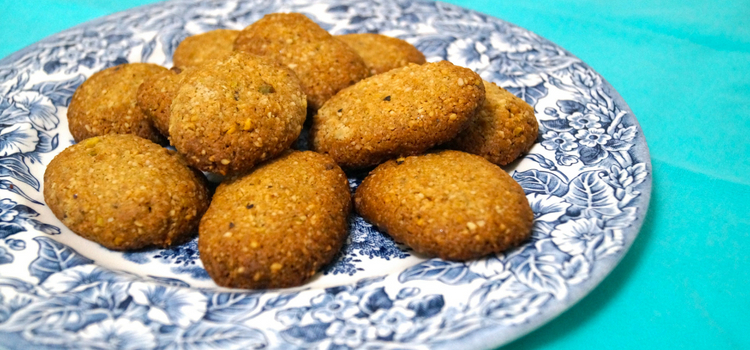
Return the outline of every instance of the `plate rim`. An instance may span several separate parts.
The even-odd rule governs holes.
[[[570,294],[564,299],[548,307],[538,316],[522,325],[514,327],[515,331],[508,336],[508,332],[496,332],[504,327],[494,326],[486,327],[458,338],[451,339],[439,344],[434,348],[449,349],[457,345],[468,348],[494,348],[506,345],[523,337],[544,326],[575,306],[595,289],[616,269],[628,254],[634,242],[640,234],[648,214],[653,190],[653,168],[649,145],[638,118],[622,96],[607,79],[587,63],[563,47],[526,28],[498,17],[463,6],[439,1],[434,1],[450,6],[463,9],[472,13],[502,21],[524,30],[548,41],[572,56],[579,59],[581,63],[596,73],[602,80],[602,84],[614,92],[612,97],[622,109],[632,116],[632,121],[639,133],[636,137],[642,141],[633,143],[638,145],[639,160],[645,164],[647,171],[647,175],[644,181],[640,185],[640,204],[635,206],[641,213],[630,227],[622,230],[632,232],[632,239],[626,240],[621,253],[617,257],[597,266],[603,266],[585,282],[570,289]],[[192,3],[192,0],[166,0],[134,7],[115,12],[89,20],[50,35],[24,47],[0,59],[0,65],[10,65],[18,57],[37,49],[39,45],[53,41],[56,37],[108,21],[115,17],[164,5],[166,3]],[[16,194],[9,194],[7,198],[18,198]],[[196,287],[189,287],[193,290],[201,290]],[[392,2],[396,0],[382,0]]]

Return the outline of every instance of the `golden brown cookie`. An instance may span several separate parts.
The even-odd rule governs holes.
[[[219,286],[238,288],[281,288],[301,285],[311,278],[320,268],[332,260],[341,247],[347,236],[347,219],[351,205],[348,182],[344,173],[329,157],[309,151],[304,152],[290,151],[280,157],[259,166],[247,175],[228,179],[218,187],[210,207],[200,224],[199,245],[200,257],[206,270]]]
[[[334,37],[344,42],[355,50],[363,59],[371,75],[374,75],[386,72],[390,70],[408,65],[409,63],[422,64],[426,62],[425,56],[412,45],[405,41],[400,39],[383,35],[371,33],[360,33],[356,34],[339,35]]]
[[[467,260],[502,251],[519,244],[530,237],[533,218],[533,213],[520,185],[499,167],[478,156],[456,151],[446,150],[440,152],[392,160],[380,165],[369,174],[357,189],[355,196],[355,206],[359,214],[398,241],[404,243],[416,251],[449,260]]]
[[[174,67],[172,69],[158,73],[147,78],[144,81],[138,89],[137,96],[137,103],[142,112],[151,119],[152,122],[162,135],[168,137],[170,109],[173,99],[180,85],[183,75],[180,75],[181,69]]]
[[[368,71],[363,60],[352,48],[340,41],[333,38],[330,34],[304,15],[297,13],[276,13],[267,15],[244,29],[237,38],[234,44],[235,50],[271,57],[294,71],[300,79],[308,99],[308,105],[315,110],[340,90],[355,83],[368,75]]]
[[[533,108],[528,103],[494,84],[484,81],[486,98],[474,119],[470,122],[468,127],[446,146],[450,148],[463,151],[481,156],[498,165],[506,165],[530,150],[538,136],[538,125]]]
[[[183,68],[199,65],[213,59],[223,59],[229,56],[233,51],[233,44],[240,31],[236,30],[222,29],[217,29],[208,32],[187,37],[177,47],[173,55],[173,66]]]
[[[157,142],[161,141],[161,136],[150,120],[137,105],[137,91],[142,82],[148,77],[168,69],[154,64],[140,63],[131,63],[111,67],[96,73],[90,77],[79,86],[74,93],[67,113],[70,131],[77,142],[91,137],[108,134],[133,134]]]
[[[300,82],[292,71],[267,58],[243,53],[236,53],[227,58],[204,64],[186,72],[179,89],[172,102],[169,129],[171,142],[177,150],[185,155],[189,163],[201,170],[225,175],[247,171],[259,162],[273,157],[290,147],[299,134],[306,116],[306,98],[301,89]]]
[[[189,168],[181,156],[145,139],[132,135],[107,135],[87,139],[64,150],[51,161],[44,174],[44,197],[47,204],[58,219],[70,229],[79,235],[114,250],[129,250],[152,246],[165,247],[188,240],[197,229],[200,218],[208,207],[210,201],[206,181],[202,174]]]
[[[420,65],[413,64],[371,77],[343,90],[326,103],[314,117],[310,135],[313,150],[330,155],[341,167],[358,168],[376,165],[387,159],[403,155],[419,154],[434,146],[450,140],[463,130],[484,100],[484,88],[481,78],[471,70],[444,61]]]

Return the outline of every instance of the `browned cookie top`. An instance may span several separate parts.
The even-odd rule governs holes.
[[[164,247],[187,240],[197,227],[200,218],[207,208],[210,200],[205,180],[202,174],[189,168],[181,156],[147,140],[133,135],[105,135],[87,139],[62,151],[47,166],[44,177],[44,196],[47,204],[53,212],[67,227],[81,236],[111,249],[122,250],[136,249],[154,245]]]
[[[340,90],[355,83],[368,75],[368,71],[362,59],[352,48],[340,41],[334,39],[330,34],[304,15],[297,13],[274,13],[266,16],[241,31],[234,44],[235,50],[271,57],[294,71],[300,79],[308,99],[309,106],[313,109],[318,109],[330,98]]]
[[[313,150],[331,155],[341,166],[354,168],[372,166],[390,158],[421,153],[434,146],[450,140],[463,130],[484,100],[484,88],[481,78],[471,70],[443,61],[421,65],[412,64],[368,78],[340,92],[325,104],[314,118],[310,134]]]
[[[169,132],[172,143],[176,149],[185,155],[189,163],[202,170],[226,175],[247,171],[262,160],[270,158],[289,148],[293,141],[299,136],[306,114],[306,98],[301,89],[299,80],[292,71],[267,58],[241,53],[236,53],[228,58],[207,63],[185,72],[181,85],[172,102]]]
[[[449,143],[448,147],[481,156],[496,164],[505,165],[515,160],[532,147],[538,135],[538,125],[533,108],[528,103],[494,84],[484,81],[486,96],[485,101],[467,128]]]
[[[417,49],[412,45],[405,41],[400,39],[383,35],[371,33],[358,33],[354,34],[339,35],[334,37],[344,42],[355,50],[363,59],[368,68],[371,75],[379,74],[390,70],[408,65],[409,63],[422,64],[426,62],[425,56]]]
[[[240,31],[236,30],[222,29],[218,29],[208,32],[187,37],[177,47],[173,55],[173,64],[175,67],[184,68],[201,64],[213,59],[222,59],[228,57],[233,51],[233,44]]]
[[[133,134],[156,142],[160,140],[161,136],[150,120],[137,105],[137,91],[142,82],[148,77],[168,69],[154,64],[142,63],[131,63],[111,67],[96,73],[90,77],[79,86],[73,95],[68,111],[69,128],[75,140],[80,141],[90,137],[114,133],[119,134]]]
[[[308,151],[304,152],[288,152],[278,158],[261,165],[245,176],[228,179],[219,186],[209,209],[201,222],[199,242],[200,257],[208,273],[218,285],[239,288],[276,288],[296,286],[305,282],[336,255],[347,236],[347,219],[351,204],[347,177],[330,157]]]
[[[162,135],[168,137],[169,119],[171,103],[176,93],[182,78],[179,74],[181,70],[177,68],[172,69],[155,74],[145,79],[138,89],[137,96],[137,103],[142,112],[149,117],[154,125]]]
[[[502,251],[519,244],[530,236],[533,218],[533,213],[520,185],[500,168],[481,157],[457,151],[446,150],[439,152],[387,161],[379,166],[360,184],[355,195],[355,205],[358,213],[397,240],[406,244],[416,251],[449,260],[467,260]]]

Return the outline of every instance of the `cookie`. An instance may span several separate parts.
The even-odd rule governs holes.
[[[299,134],[306,116],[306,98],[301,89],[300,82],[292,71],[277,64],[268,58],[241,53],[236,53],[225,59],[213,61],[186,71],[178,91],[172,102],[169,121],[169,134],[172,145],[187,158],[189,163],[199,169],[224,175],[245,172],[261,161],[274,157],[290,147]]]
[[[314,117],[310,135],[313,150],[330,155],[340,166],[348,168],[359,168],[376,165],[383,161],[394,157],[419,154],[434,146],[449,141],[464,129],[484,100],[484,88],[481,78],[471,70],[454,65],[446,61],[421,65],[412,64],[371,77],[343,90],[326,103]]]
[[[206,181],[202,174],[189,168],[181,156],[145,139],[132,135],[106,135],[87,139],[64,150],[53,159],[47,167],[44,176],[44,197],[47,204],[58,219],[71,230],[81,236],[114,250],[131,250],[151,246],[165,247],[188,240],[196,230],[201,216],[208,207],[210,201]]]
[[[340,41],[333,38],[330,34],[304,15],[297,13],[276,13],[267,15],[244,29],[237,38],[234,44],[235,50],[270,57],[293,70],[301,81],[311,109],[316,110],[340,90],[368,76],[368,70],[363,60],[352,48]]]
[[[534,114],[534,109],[528,103],[494,84],[486,81],[484,83],[486,93],[485,101],[466,129],[447,145],[448,148],[459,150],[481,156],[494,163],[500,165],[508,164],[530,150],[538,136],[538,123]]]
[[[396,38],[378,34],[370,33],[358,33],[354,34],[339,35],[334,37],[344,42],[355,50],[363,59],[371,75],[383,73],[393,69],[408,65],[409,63],[422,64],[426,62],[425,57],[420,51],[406,41]]]
[[[184,75],[180,75],[181,69],[174,67],[173,68],[153,75],[145,79],[138,89],[137,94],[137,104],[143,113],[148,117],[163,136],[168,137],[170,109],[173,99],[180,85],[181,80]]]
[[[199,65],[213,59],[224,59],[233,53],[233,44],[240,31],[236,30],[222,29],[217,29],[208,32],[187,37],[177,46],[173,55],[173,66],[183,68]]]
[[[140,63],[131,63],[111,67],[96,73],[90,77],[79,86],[74,93],[67,113],[70,131],[76,142],[92,137],[108,134],[134,134],[158,143],[162,140],[161,136],[150,120],[137,105],[137,91],[142,82],[149,77],[168,69],[154,64]]]
[[[402,242],[418,252],[448,260],[468,260],[503,251],[519,244],[530,237],[533,218],[533,213],[520,185],[499,167],[478,156],[451,150],[445,150],[434,153],[391,160],[375,168],[363,181],[357,189],[355,196],[355,206],[358,213],[381,230],[388,233],[398,242]]]
[[[207,272],[219,286],[237,288],[281,288],[301,285],[311,278],[320,268],[332,260],[343,244],[347,235],[347,219],[351,205],[348,182],[344,173],[329,157],[313,152],[289,151],[280,157],[259,166],[247,175],[228,179],[218,187],[210,207],[200,223],[199,244],[200,257]]]

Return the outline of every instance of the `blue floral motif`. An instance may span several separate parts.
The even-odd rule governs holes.
[[[463,339],[476,334],[476,339],[489,339],[485,347],[495,346],[546,321],[598,283],[634,239],[648,201],[651,171],[643,138],[634,116],[610,85],[584,63],[556,45],[532,33],[502,21],[448,4],[430,1],[378,0],[371,2],[341,0],[319,3],[306,0],[268,0],[224,1],[178,0],[152,5],[148,10],[128,11],[60,33],[0,61],[0,188],[9,198],[0,198],[0,264],[14,275],[0,276],[0,336],[10,348],[222,349],[227,348],[273,349],[316,348],[320,349],[462,347]],[[535,106],[540,123],[540,142],[511,175],[523,187],[535,216],[531,240],[513,250],[466,263],[418,258],[357,216],[353,216],[349,241],[319,280],[336,287],[252,292],[215,290],[198,260],[197,239],[173,248],[122,254],[78,243],[70,232],[62,233],[49,213],[32,206],[42,204],[40,181],[46,162],[62,142],[67,145],[69,136],[60,123],[75,90],[92,72],[129,61],[147,61],[168,65],[176,44],[189,35],[218,28],[240,28],[270,12],[303,12],[332,33],[379,32],[407,40],[423,51],[430,61],[446,59],[470,68]],[[385,277],[359,279],[343,286],[335,280],[361,274],[369,260],[383,266]],[[141,275],[101,268],[91,258],[104,256]],[[354,191],[367,172],[350,173],[350,186]],[[410,268],[388,271],[408,258],[419,261]]]
[[[228,314],[214,313],[210,321],[201,322],[207,309],[216,309],[218,300],[237,299],[226,293],[213,294],[211,301],[206,293],[181,287],[149,283],[90,264],[84,264],[68,268],[52,274],[40,285],[32,285],[13,278],[0,278],[0,324],[0,334],[13,334],[36,346],[47,345],[76,344],[76,348],[91,349],[161,349],[170,344],[180,344],[185,348],[218,348],[235,347],[258,348],[265,346],[266,339],[262,332],[252,328],[233,324],[234,319],[221,316]],[[235,314],[248,313],[258,304],[240,302],[233,305]],[[63,265],[66,258],[61,255],[58,264]],[[6,296],[12,296],[6,304]]]
[[[129,261],[139,264],[145,264],[150,263],[152,258],[163,263],[174,265],[171,270],[176,273],[189,275],[196,279],[209,279],[207,272],[200,266],[196,264],[199,260],[199,256],[197,238],[196,238],[184,244],[164,249],[149,249],[138,251],[125,252],[122,257]]]
[[[38,132],[33,128],[31,124],[25,123],[18,123],[5,128],[0,131],[0,156],[8,156],[19,153],[26,153],[34,151],[39,141]]]
[[[8,198],[0,199],[0,239],[4,239],[5,245],[10,249],[16,251],[21,251],[25,249],[26,243],[22,240],[18,239],[8,238],[21,232],[26,232],[30,228],[54,235],[60,233],[59,228],[46,224],[42,223],[35,219],[39,214],[33,209],[25,205],[20,204]],[[0,246],[0,264],[11,263],[14,259],[12,254],[6,249]],[[20,191],[16,194],[23,195]]]
[[[406,248],[395,243],[391,237],[377,231],[374,227],[356,214],[351,220],[350,225],[349,237],[332,264],[329,265],[324,272],[326,274],[343,274],[354,275],[360,268],[355,267],[355,262],[360,262],[362,258],[366,257],[370,259],[378,258],[386,260],[395,259],[403,259],[409,256]]]
[[[8,264],[13,262],[14,258],[5,248],[1,247],[0,248],[0,265],[4,264]]]
[[[356,348],[368,342],[386,342],[393,341],[415,345],[424,340],[420,335],[428,325],[439,321],[441,310],[446,306],[441,295],[420,295],[419,289],[410,289],[393,298],[381,287],[365,284],[353,287],[331,288],[311,299],[309,308],[293,308],[277,312],[277,319],[283,320],[287,327],[280,333],[284,338],[294,345],[327,349],[331,348],[346,349]]]
[[[28,167],[40,161],[40,154],[50,152],[58,147],[58,135],[49,133],[55,129],[59,123],[59,119],[56,114],[57,110],[56,101],[61,93],[66,93],[67,82],[73,81],[79,84],[84,80],[79,77],[65,82],[50,82],[27,86],[30,78],[26,73],[15,76],[15,81],[13,85],[5,89],[0,84],[0,178],[9,178],[31,186],[34,190],[39,190],[39,182]],[[39,202],[30,198],[26,193],[7,179],[1,179],[0,188],[17,194],[39,205]]]
[[[107,349],[128,350],[148,349],[156,346],[156,338],[151,329],[139,321],[121,318],[116,320],[108,319],[98,323],[94,323],[81,330],[78,334],[80,341],[78,343],[81,349],[103,350]]]
[[[576,142],[576,137],[571,134],[567,132],[563,132],[547,131],[543,136],[544,141],[541,143],[544,148],[555,151],[559,150],[564,152],[571,151],[579,146]]]
[[[166,286],[140,282],[131,283],[127,293],[132,297],[135,303],[150,307],[147,316],[151,321],[158,322],[165,325],[176,325],[185,327],[195,322],[204,316],[207,299],[202,293],[185,289],[170,288]]]
[[[344,320],[353,316],[359,313],[358,305],[359,299],[345,292],[340,292],[334,296],[327,294],[320,295],[320,296],[311,300],[312,309],[311,316],[317,320],[325,323],[329,323],[337,319]]]
[[[9,106],[0,115],[0,122],[7,124],[12,124],[27,121],[31,122],[34,127],[43,130],[50,130],[56,127],[59,122],[56,112],[56,108],[50,98],[34,90],[30,91],[21,91],[16,94],[9,96]],[[38,140],[36,140],[30,149],[20,153],[32,152]]]
[[[375,337],[398,340],[403,339],[404,336],[412,332],[414,327],[414,323],[412,320],[416,317],[416,313],[412,310],[402,307],[394,307],[387,310],[382,309],[377,311],[370,316],[370,320],[374,326]]]
[[[17,251],[25,250],[26,244],[23,240],[10,238],[5,240],[5,244],[11,249]]]

